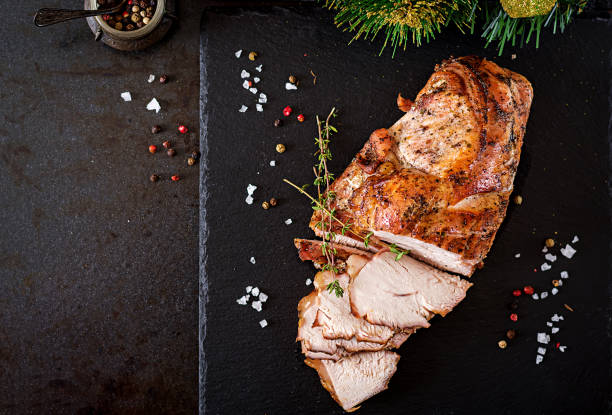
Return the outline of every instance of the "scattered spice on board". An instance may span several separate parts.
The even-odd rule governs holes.
[[[290,106],[286,106],[283,110],[283,115],[287,117],[291,115],[292,111],[292,108]]]
[[[128,91],[121,93],[121,97],[125,102],[129,102],[132,101],[131,93]]]
[[[304,115],[303,114],[299,114],[297,117],[297,119],[299,122],[303,122],[305,119]]]
[[[522,196],[518,195],[516,195],[513,200],[516,205],[521,205],[523,200]]]
[[[196,160],[192,157],[188,157],[187,162],[187,163],[189,166],[193,166],[196,162]]]
[[[268,324],[266,320],[264,319],[259,322],[259,323],[261,327],[261,328],[265,328]]]
[[[288,90],[296,90],[299,88],[296,85],[289,82],[288,81],[285,85],[285,89]]]
[[[176,150],[172,148],[171,148],[167,150],[167,155],[170,157],[174,157],[176,154]]]
[[[162,144],[164,148],[168,149],[172,146],[171,145],[170,141],[167,140],[162,143]]]
[[[150,145],[148,148],[149,152],[152,154],[156,153],[157,149],[157,146],[153,145]]]
[[[174,181],[178,181],[182,178],[178,175],[173,175],[172,177],[171,175],[171,180]]]
[[[296,84],[297,80],[295,76],[294,75],[290,75],[288,79],[291,84]]]
[[[179,125],[178,128],[179,133],[184,134],[188,132],[188,128],[184,125]]]
[[[286,150],[286,148],[284,144],[279,143],[279,144],[276,145],[276,151],[279,153],[284,153]]]
[[[504,349],[507,347],[507,342],[504,340],[500,340],[498,343],[499,348]]]
[[[262,207],[264,210],[268,210],[270,207],[270,206],[269,202],[265,201],[262,203]]]
[[[282,121],[280,119],[276,119],[274,122],[274,127],[278,127],[277,128],[281,126],[282,126]]]
[[[564,304],[564,307],[568,310],[572,312],[574,312],[574,309],[570,306],[568,304]]]
[[[240,57],[242,53],[242,49],[240,50],[239,50],[234,53],[236,58],[240,58]]]
[[[168,76],[164,74],[159,77],[159,81],[162,85],[163,84],[167,83],[168,79]]]
[[[159,181],[160,177],[158,175],[154,174],[150,176],[150,180],[151,182],[155,182]]]
[[[311,70],[310,69],[310,73],[313,78],[313,85],[316,85],[317,77],[317,75]]]
[[[258,54],[256,52],[252,51],[251,51],[248,56],[248,59],[251,61],[255,61],[256,57],[257,59]]]
[[[546,247],[550,248],[554,247],[555,243],[554,239],[550,238],[549,238],[545,240],[545,243]]]
[[[161,126],[157,125],[153,125],[151,128],[151,132],[152,134],[156,134],[160,132],[161,130]]]
[[[277,204],[277,200],[275,198],[271,198],[269,202],[270,206],[276,206]]]
[[[248,109],[248,107],[244,105],[242,105],[240,109],[238,111],[242,113],[246,112]]]

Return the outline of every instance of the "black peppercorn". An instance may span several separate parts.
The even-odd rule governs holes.
[[[167,155],[171,157],[172,157],[176,155],[176,150],[171,148],[169,150],[168,148]]]
[[[151,131],[154,134],[156,134],[160,132],[161,130],[161,126],[157,125],[153,125],[155,126],[152,126]]]
[[[154,174],[150,176],[150,181],[153,182],[157,182],[159,180],[159,176],[155,174]]]
[[[280,119],[276,119],[274,122],[274,126],[277,127],[283,126],[282,125],[282,121]]]
[[[275,198],[271,198],[269,202],[270,205],[272,206],[276,206],[277,204],[277,200]]]
[[[159,77],[159,82],[163,84],[165,84],[166,83],[168,78],[167,75],[164,74]]]
[[[200,152],[196,150],[195,150],[191,153],[191,157],[195,159],[195,160],[199,159],[200,156]]]
[[[516,335],[516,331],[511,329],[507,331],[506,335],[508,339],[513,339]]]

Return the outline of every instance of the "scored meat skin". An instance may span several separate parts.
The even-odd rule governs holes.
[[[376,130],[346,170],[329,188],[336,194],[334,206],[338,218],[364,235],[372,231],[376,237],[409,250],[412,255],[442,269],[470,276],[489,251],[497,231],[504,218],[517,167],[533,94],[531,85],[524,77],[479,57],[469,56],[445,61],[438,66],[411,106],[402,99],[402,108],[408,112],[390,128]],[[314,226],[320,220],[320,212],[314,212],[310,226],[319,234]]]

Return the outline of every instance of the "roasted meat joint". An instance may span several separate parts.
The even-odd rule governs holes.
[[[311,261],[319,270],[314,279],[314,291],[300,301],[298,307],[299,322],[298,336],[306,364],[317,371],[323,385],[346,411],[354,410],[365,400],[385,389],[396,370],[400,355],[391,350],[398,348],[419,329],[429,327],[435,315],[445,316],[464,299],[472,283],[461,277],[470,277],[488,253],[505,214],[519,160],[533,93],[530,83],[522,76],[479,57],[470,56],[445,60],[436,69],[413,102],[398,95],[397,106],[406,113],[389,128],[376,130],[346,169],[326,190],[335,194],[332,207],[335,215],[332,246],[340,266],[331,271],[325,265],[327,258],[323,251],[331,245],[318,240],[295,239],[300,259]],[[318,227],[323,210],[316,210],[309,225],[317,236],[325,240],[329,234]],[[351,223],[354,233],[343,233],[340,223]],[[368,241],[352,237],[356,234],[369,235]],[[400,248],[403,256],[390,251],[389,246]]]

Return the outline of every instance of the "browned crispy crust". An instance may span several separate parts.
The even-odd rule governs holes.
[[[336,194],[335,207],[339,218],[354,225],[360,232],[381,231],[411,237],[459,255],[474,264],[466,275],[471,275],[476,264],[484,259],[504,218],[518,163],[533,93],[530,83],[522,76],[479,57],[469,56],[444,61],[439,65],[404,116],[392,128],[376,130],[344,172],[330,187]],[[315,212],[311,221],[311,229],[318,219]],[[398,104],[404,104],[404,99],[398,96]]]

